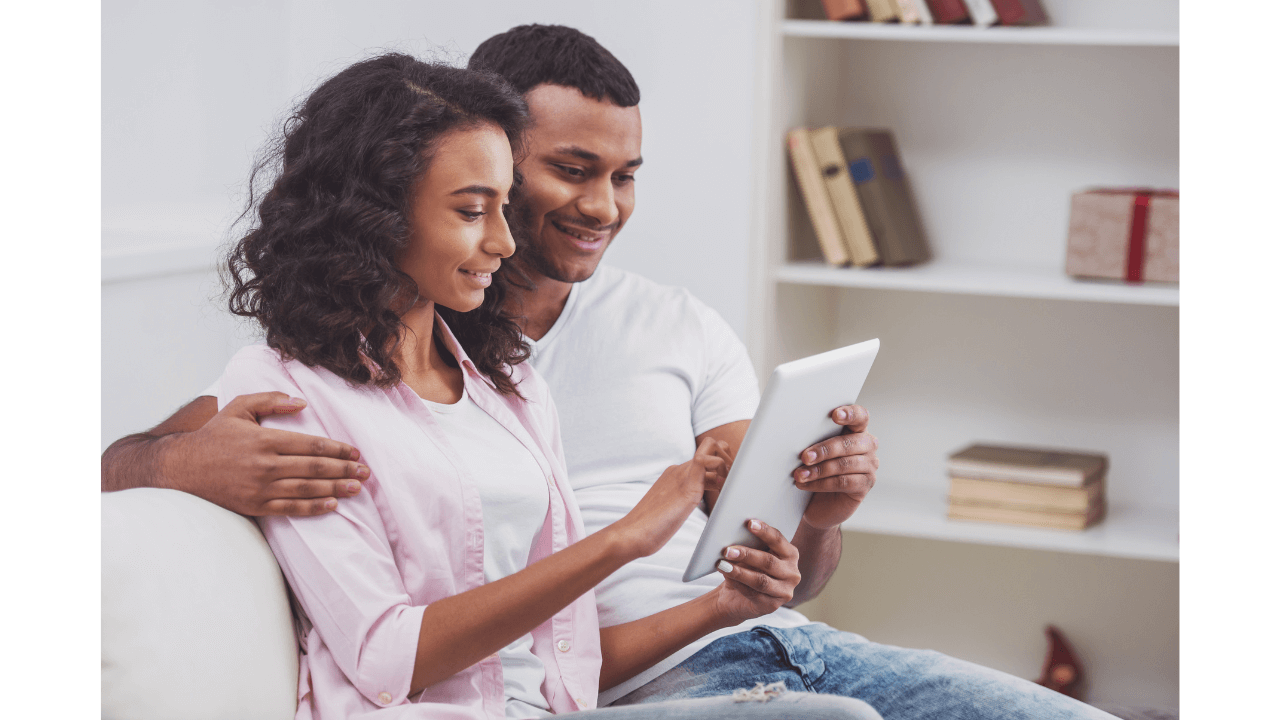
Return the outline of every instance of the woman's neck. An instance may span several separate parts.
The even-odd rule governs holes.
[[[463,375],[456,362],[451,362],[452,358],[447,358],[434,338],[435,324],[435,310],[433,301],[415,306],[401,316],[404,328],[396,360],[401,370],[403,380],[420,398],[443,404],[452,404],[461,400],[463,389]]]

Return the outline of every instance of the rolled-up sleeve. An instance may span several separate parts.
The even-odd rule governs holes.
[[[372,497],[378,469],[374,468],[361,493],[341,501],[337,510],[315,517],[264,517],[257,520],[303,612],[343,673],[365,698],[381,707],[403,703],[408,697],[425,606],[414,606],[397,567],[385,524]],[[245,348],[233,360],[219,382],[219,406],[236,395],[273,390],[304,397],[283,366],[262,348]],[[263,418],[262,425],[305,434],[332,437],[309,407],[293,415]]]

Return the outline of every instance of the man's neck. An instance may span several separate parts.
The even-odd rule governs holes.
[[[534,341],[542,339],[551,329],[564,311],[573,284],[554,280],[530,268],[523,266],[525,272],[533,283],[533,290],[527,290],[513,286],[507,304],[521,317],[518,322],[524,335]]]

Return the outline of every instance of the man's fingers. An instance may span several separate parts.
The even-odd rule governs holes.
[[[265,503],[260,514],[266,516],[282,516],[307,517],[325,514],[337,508],[337,499],[331,497],[302,500],[298,499],[287,500],[283,499],[272,500]]]
[[[864,432],[869,423],[869,412],[860,405],[845,405],[834,409],[829,416],[838,424],[847,427],[855,432]]]
[[[835,458],[870,453],[877,448],[878,442],[874,436],[864,432],[856,432],[843,434],[827,439],[809,447],[801,453],[800,459],[803,464],[811,466]]]
[[[855,497],[860,499],[866,495],[875,484],[875,474],[849,474],[823,478],[805,483],[797,483],[797,486],[804,490],[812,492],[841,493]]]
[[[841,456],[812,466],[796,468],[793,472],[793,477],[802,488],[805,483],[828,477],[851,474],[864,474],[873,473],[878,470],[879,460],[873,453]]]
[[[362,485],[361,481],[350,479],[332,480],[292,479],[274,481],[270,486],[269,494],[278,500],[312,499],[319,498],[323,499],[331,497],[340,498],[352,497],[361,491]]]
[[[790,600],[793,596],[793,586],[755,570],[733,564],[722,559],[717,565],[717,569],[727,579],[740,583],[749,589],[764,595],[782,599],[784,603]]]
[[[257,421],[260,417],[297,412],[306,406],[306,401],[299,398],[293,398],[283,392],[263,392],[235,397],[224,409],[238,415]]]
[[[272,480],[285,480],[297,478],[307,480],[338,480],[347,479],[362,481],[371,476],[368,466],[352,461],[321,457],[299,456],[275,456],[265,463],[262,469],[263,476]]]
[[[264,436],[270,449],[280,455],[289,456],[305,456],[355,461],[360,459],[359,451],[354,447],[331,439],[276,429],[269,429]],[[316,476],[305,474],[298,474],[305,477],[341,477],[343,476],[324,475]]]

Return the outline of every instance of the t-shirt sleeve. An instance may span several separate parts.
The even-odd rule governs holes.
[[[702,372],[694,392],[692,412],[694,436],[731,422],[752,419],[760,399],[758,381],[745,346],[728,324],[717,312],[697,299],[689,296],[701,326],[702,354]]]

